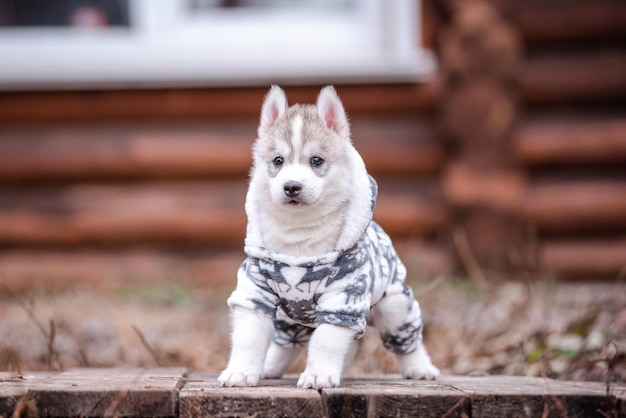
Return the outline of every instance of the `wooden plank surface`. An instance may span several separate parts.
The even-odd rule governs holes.
[[[29,388],[36,382],[45,382],[52,378],[55,374],[50,372],[31,372],[24,374],[2,371],[0,374],[0,416],[5,417],[10,417],[18,407],[22,412],[17,416],[29,416],[28,413],[32,416],[37,416],[36,409],[33,409],[34,403],[27,404],[28,399],[27,396]]]
[[[602,416],[601,412],[615,411],[615,406],[610,398],[606,396],[606,384],[599,382],[565,382],[539,378],[529,378],[505,376],[489,376],[491,377],[474,378],[460,377],[455,379],[455,387],[461,389],[472,398],[472,417],[517,416],[523,411],[524,416],[557,417],[579,417]]]
[[[324,390],[329,417],[379,417],[383,416],[396,417],[456,417],[471,416],[471,407],[470,398],[463,391],[449,384],[447,378],[435,381],[412,381],[394,377],[383,376],[371,378],[345,378],[342,387]]]
[[[21,380],[11,379],[8,373],[2,373],[3,384],[7,386],[27,389],[27,399],[32,400],[39,416],[74,417],[79,416],[90,417],[115,416],[142,417],[146,416],[161,417],[177,417],[177,408],[178,388],[185,372],[184,368],[153,369],[119,368],[111,369],[74,369],[59,373],[36,374],[24,373]],[[0,411],[3,416],[11,416],[5,411]]]
[[[188,377],[185,385],[180,394],[180,417],[217,416],[242,416],[312,418],[321,418],[326,416],[322,398],[316,390],[300,390],[295,388],[296,384],[296,378],[263,381],[260,386],[249,388],[223,388],[216,385],[215,375],[200,373],[191,373]]]
[[[185,373],[183,369],[75,369],[58,373],[0,373],[0,415],[11,416],[17,403],[2,403],[10,393],[25,394],[41,416],[181,416],[237,416],[280,417],[295,416],[360,417],[364,416],[427,417],[473,417],[518,416],[522,410],[523,416],[561,417],[618,416],[623,410],[625,385],[613,384],[609,389],[604,382],[555,381],[550,379],[507,376],[468,377],[458,376],[443,376],[435,381],[409,381],[396,375],[374,376],[347,376],[340,387],[318,391],[297,389],[295,385],[297,377],[291,376],[278,380],[262,380],[257,388],[223,388],[216,385],[216,375],[203,373]]]
[[[395,375],[346,377],[339,388],[324,389],[320,393],[326,417],[339,417],[389,416],[398,417],[467,417],[518,416],[520,411],[524,411],[524,416],[568,417],[579,417],[600,416],[598,412],[613,413],[621,407],[616,399],[626,388],[620,386],[614,387],[610,396],[606,397],[606,384],[598,382],[561,382],[548,379],[507,376],[472,377],[454,376],[444,376],[435,381],[417,381],[407,380]],[[302,409],[310,411],[311,416],[318,416],[316,406],[311,407],[309,396],[317,391],[295,389],[296,377],[278,380],[261,381],[259,388],[215,388],[215,375],[193,373],[188,376],[190,382],[181,390],[181,413],[188,407],[184,404],[189,402],[189,410],[193,412],[210,411],[218,413],[216,396],[220,396],[230,412],[242,412],[246,406],[241,404],[256,405],[265,390],[269,399],[276,399],[282,390],[282,397],[299,396],[304,398]],[[292,416],[298,408],[290,401],[275,409],[276,414],[266,416]],[[266,398],[259,411],[263,417],[270,400]]]

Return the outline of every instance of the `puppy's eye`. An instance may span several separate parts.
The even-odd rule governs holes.
[[[283,165],[284,161],[283,157],[279,156],[278,156],[274,158],[273,161],[274,166],[279,167]]]
[[[314,167],[319,167],[324,163],[324,159],[318,156],[313,156],[310,161],[310,164]]]

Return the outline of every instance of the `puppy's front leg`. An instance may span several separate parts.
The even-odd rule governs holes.
[[[270,318],[260,313],[241,307],[233,307],[231,312],[232,318],[232,349],[230,358],[227,368],[219,375],[218,382],[221,386],[257,386],[262,371],[263,364],[270,341],[273,328],[273,323]]]
[[[332,387],[336,387],[340,384],[341,376],[345,360],[355,336],[355,332],[347,328],[337,326],[328,324],[321,324],[314,332],[309,343],[309,345],[306,368],[298,380],[297,386],[301,388],[309,388],[318,389]]]

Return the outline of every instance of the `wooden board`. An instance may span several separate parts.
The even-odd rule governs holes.
[[[563,232],[615,231],[626,226],[626,180],[602,180],[540,181],[530,186],[525,197],[524,211],[526,216],[539,227],[540,231]]]
[[[116,180],[170,178],[247,177],[252,162],[251,148],[256,135],[256,120],[244,120],[214,123],[160,123],[72,124],[14,125],[0,128],[0,181],[82,181],[92,179],[112,179]],[[369,117],[352,119],[353,143],[361,153],[371,173],[377,175],[413,174],[418,175],[431,174],[437,171],[443,163],[443,149],[436,139],[432,122],[424,118],[397,117]]]
[[[334,417],[388,416],[403,417],[468,417],[516,416],[522,411],[525,416],[561,417],[618,416],[623,410],[625,385],[613,384],[608,391],[604,382],[576,382],[524,377],[504,376],[471,377],[443,376],[435,381],[409,381],[396,375],[376,376],[347,376],[340,387],[318,391],[297,389],[295,385],[297,378],[293,376],[278,380],[262,380],[257,388],[223,388],[216,385],[216,375],[203,373],[185,373],[182,369],[73,369],[63,373],[30,374],[0,373],[0,408],[6,393],[26,393],[41,416],[113,416],[117,414],[130,417],[145,416],[172,417],[204,416],[315,417],[319,416]],[[15,403],[1,410],[2,416],[11,416]]]
[[[214,119],[240,117],[257,119],[263,99],[270,86],[265,87],[129,90],[34,92],[0,92],[0,122],[30,121],[60,121],[133,120]],[[357,85],[341,85],[335,86],[349,115],[366,114],[414,114],[435,108],[441,88],[437,82],[428,83]],[[321,86],[285,86],[289,103],[314,103]]]
[[[540,267],[543,271],[554,272],[565,278],[580,278],[587,279],[602,278],[615,279],[621,274],[626,274],[626,240],[606,238],[602,239],[595,238],[586,240],[562,239],[545,240],[539,245]]]
[[[532,57],[523,62],[520,69],[520,87],[523,98],[529,103],[551,103],[590,102],[604,100],[616,100],[626,98],[626,53],[617,51],[600,51],[589,53],[565,54],[550,54]]]
[[[0,385],[27,389],[26,399],[31,401],[39,416],[73,417],[80,416],[90,417],[109,416],[120,416],[139,417],[143,416],[164,417],[177,417],[177,402],[179,384],[186,370],[182,368],[156,369],[149,370],[133,368],[115,368],[111,369],[75,369],[60,373],[38,374],[23,373],[22,379],[10,379],[7,372],[1,376],[9,381],[2,381]],[[10,416],[12,411],[0,410],[2,416]]]
[[[0,191],[0,242],[19,244],[46,244],[61,245],[84,244],[116,244],[132,242],[156,243],[161,242],[220,242],[224,244],[243,242],[245,230],[244,204],[246,180],[231,180],[217,183],[159,183],[112,185],[95,184],[34,188],[5,188]]]
[[[87,125],[81,124],[5,127],[0,129],[0,180],[13,181],[85,180],[90,179],[167,178],[213,176],[245,176],[251,164],[251,146],[255,136],[256,128],[254,123],[241,121],[229,124],[207,124],[167,125],[156,123],[146,125],[112,124],[99,124]]]
[[[214,375],[199,373],[193,373],[188,376],[188,380],[180,394],[180,417],[217,416],[245,416],[311,418],[321,418],[326,416],[322,398],[318,392],[313,390],[295,390],[296,379],[285,379],[264,381],[259,387],[245,388],[227,388],[217,387]]]
[[[592,2],[574,0],[565,2],[561,1],[545,1],[531,4],[523,2],[508,1],[504,7],[505,13],[518,27],[527,42],[534,43],[556,41],[572,41],[596,39],[600,40],[611,39],[626,39],[626,33],[626,4],[618,0],[599,0]]]
[[[577,115],[563,115],[558,117],[525,120],[520,125],[513,139],[516,152],[521,161],[530,166],[553,165],[569,165],[574,166],[581,163],[600,165],[610,163],[626,162],[626,117],[621,116],[594,118]]]

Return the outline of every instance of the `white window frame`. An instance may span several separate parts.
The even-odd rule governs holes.
[[[422,48],[420,33],[420,0],[359,0],[354,14],[342,13],[328,14],[315,10],[303,12],[294,9],[279,13],[267,14],[260,19],[257,10],[218,11],[213,15],[193,16],[183,9],[188,4],[180,0],[130,0],[131,28],[110,28],[98,31],[75,28],[0,28],[0,90],[64,88],[77,88],[258,85],[274,82],[292,83],[343,82],[349,83],[418,81],[429,77],[434,73],[435,61],[433,53]]]

